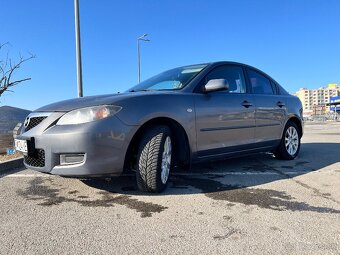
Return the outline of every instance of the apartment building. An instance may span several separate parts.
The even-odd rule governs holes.
[[[330,102],[330,98],[332,97],[339,96],[340,94],[340,86],[336,84],[328,84],[328,86],[326,87],[322,87],[318,89],[312,89],[302,88],[294,94],[299,98],[302,103],[305,116],[306,115],[311,115],[317,108],[319,112],[320,111],[321,107],[325,113],[330,112],[330,107],[325,105]]]

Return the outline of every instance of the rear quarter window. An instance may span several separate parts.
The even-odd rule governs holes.
[[[255,71],[251,70],[248,69],[247,71],[249,80],[254,94],[265,94],[270,95],[274,94],[274,92],[273,88],[269,79],[261,74]]]

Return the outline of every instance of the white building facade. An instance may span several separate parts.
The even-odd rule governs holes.
[[[330,97],[335,97],[340,95],[340,86],[336,84],[330,84],[326,87],[322,87],[318,89],[312,89],[302,88],[294,94],[299,98],[302,103],[304,112],[304,115],[308,116],[314,114],[317,108],[323,108],[323,111],[326,113],[330,112],[330,107],[326,105],[326,104],[330,102]]]

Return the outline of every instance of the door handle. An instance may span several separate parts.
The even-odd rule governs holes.
[[[244,108],[248,108],[252,106],[254,105],[246,100],[242,102],[242,106],[246,107]]]
[[[277,106],[281,108],[285,106],[285,103],[280,101],[278,101],[277,104]]]

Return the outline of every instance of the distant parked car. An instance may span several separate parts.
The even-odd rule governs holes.
[[[278,159],[292,160],[298,155],[300,147],[300,139],[303,133],[302,114],[302,106],[299,99],[287,93],[277,82],[261,71],[250,66],[232,62],[215,62],[215,63],[192,65],[173,69],[155,76],[137,85],[124,93],[80,98],[59,102],[42,107],[28,115],[20,134],[15,141],[16,149],[23,152],[26,167],[39,171],[64,176],[88,177],[119,174],[128,169],[135,170],[138,187],[141,191],[160,192],[165,188],[168,182],[169,174],[175,165],[187,168],[194,162],[256,152],[271,151]]]

